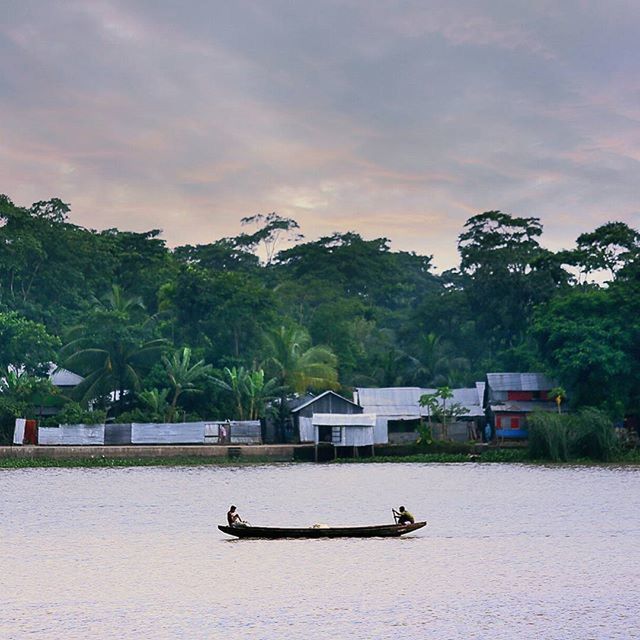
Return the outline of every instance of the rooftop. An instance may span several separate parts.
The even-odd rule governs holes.
[[[487,373],[487,382],[490,388],[495,391],[538,391],[549,390],[556,386],[555,382],[551,380],[543,373]]]

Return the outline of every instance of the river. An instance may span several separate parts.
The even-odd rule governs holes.
[[[172,467],[112,469],[0,469],[0,639],[142,638],[375,639],[406,637],[449,639],[627,639],[640,637],[638,591],[640,584],[640,468],[467,464],[408,464],[278,465],[242,467]],[[378,524],[392,521],[390,507],[403,504],[429,526],[405,538],[255,541],[230,539],[216,529],[231,503],[252,524],[306,526],[313,524]]]

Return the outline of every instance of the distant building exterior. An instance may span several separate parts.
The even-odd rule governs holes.
[[[397,443],[416,441],[418,435],[416,429],[421,419],[428,419],[428,408],[420,406],[420,399],[422,395],[434,393],[438,390],[431,388],[407,387],[390,387],[386,388],[356,388],[353,400],[363,407],[364,413],[376,414],[375,444],[388,442]],[[475,431],[476,426],[481,426],[485,419],[485,412],[483,406],[485,382],[478,382],[475,387],[452,389],[453,397],[447,401],[448,405],[455,403],[465,408],[467,412],[455,420],[462,423],[458,439],[469,440],[469,431]]]
[[[363,408],[356,403],[330,390],[315,396],[309,395],[290,401],[288,406],[291,414],[293,438],[301,442],[317,442],[313,420],[314,414],[363,414]]]
[[[528,434],[526,423],[527,416],[534,411],[557,411],[556,403],[549,397],[549,393],[557,384],[542,373],[488,373],[486,382],[485,399],[487,418],[495,428],[496,436],[504,438],[526,438]]]
[[[355,450],[361,447],[370,447],[373,454],[374,438],[374,430],[377,417],[373,414],[356,413],[346,414],[331,414],[315,413],[311,419],[314,430],[314,440],[316,444],[323,442],[332,444],[336,447],[350,447]]]
[[[84,380],[82,376],[56,365],[52,363],[49,368],[49,372],[48,377],[52,384],[63,392],[72,390]]]
[[[81,376],[64,368],[59,367],[55,364],[51,362],[48,372],[48,378],[52,385],[58,389],[63,396],[69,397],[71,392],[85,379]],[[54,398],[49,400],[48,404],[44,405],[38,407],[38,417],[41,419],[56,415],[64,403],[63,399],[59,398]]]

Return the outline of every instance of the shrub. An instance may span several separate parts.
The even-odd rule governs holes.
[[[101,410],[88,411],[76,402],[70,402],[65,405],[61,411],[54,415],[47,418],[42,421],[42,426],[57,426],[61,424],[104,424],[106,417],[106,412]]]
[[[595,408],[584,408],[575,414],[537,413],[532,414],[529,419],[529,453],[532,458],[556,461],[566,461],[569,457],[588,458],[601,461],[611,461],[619,452],[619,446],[612,421],[606,412]]]
[[[528,419],[529,443],[529,456],[534,459],[547,459],[553,461],[566,461],[568,457],[568,416],[555,413],[535,412]]]
[[[606,412],[595,408],[584,408],[576,414],[571,416],[570,447],[571,453],[579,457],[586,457],[602,461],[610,461],[618,454],[619,445],[615,433],[613,424]]]

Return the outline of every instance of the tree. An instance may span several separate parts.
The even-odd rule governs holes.
[[[437,389],[437,394],[440,399],[442,403],[441,407],[439,408],[442,419],[443,438],[448,440],[448,427],[447,423],[450,416],[447,410],[446,404],[447,400],[453,398],[453,392],[448,386],[444,386]]]
[[[505,270],[511,273],[526,273],[533,259],[539,254],[540,246],[537,239],[542,233],[542,226],[539,219],[534,217],[524,218],[516,217],[497,211],[490,211],[470,217],[464,225],[466,230],[459,237],[458,247],[461,257],[461,270],[465,273],[487,272],[497,274]]]
[[[162,231],[154,229],[140,233],[108,229],[97,234],[111,258],[111,282],[116,284],[130,296],[139,296],[146,308],[152,312],[156,311],[158,289],[174,276],[177,266],[160,235]]]
[[[516,348],[525,338],[531,314],[535,306],[551,298],[555,291],[568,284],[570,275],[562,268],[561,259],[540,246],[538,239],[542,233],[542,225],[537,217],[516,217],[497,211],[489,211],[470,218],[465,225],[465,230],[459,237],[458,246],[461,258],[459,286],[462,286],[479,333],[483,338],[488,357],[493,358],[498,351]]]
[[[216,383],[223,389],[233,395],[236,409],[236,415],[239,420],[255,420],[265,415],[266,402],[275,398],[280,390],[277,385],[277,380],[273,378],[266,381],[264,369],[247,370],[243,367],[224,367],[222,379],[216,379]]]
[[[431,426],[432,418],[438,410],[439,406],[438,398],[439,396],[437,392],[433,393],[429,393],[421,395],[419,402],[420,406],[427,408],[427,418],[430,428]]]
[[[169,344],[164,339],[150,338],[149,321],[145,322],[144,307],[139,297],[126,297],[119,286],[114,284],[109,294],[95,304],[84,324],[73,327],[69,332],[69,340],[61,352],[66,366],[85,376],[84,381],[74,391],[84,403],[106,395],[110,397],[112,402],[117,399],[119,414],[124,410],[125,395],[140,388],[140,374],[149,370]]]
[[[608,270],[612,281],[616,278],[619,271],[640,255],[640,233],[623,222],[609,222],[588,233],[582,233],[577,240],[577,249],[575,253],[575,261],[583,268],[586,273],[592,273],[599,270]]]
[[[242,234],[234,239],[237,247],[243,246],[254,251],[259,245],[263,246],[266,256],[266,265],[270,265],[277,251],[278,245],[283,241],[296,242],[302,239],[303,235],[299,231],[299,225],[294,219],[282,217],[274,212],[267,214],[258,214],[241,219],[243,225],[259,224],[263,226],[252,234]]]
[[[437,279],[430,273],[431,257],[404,252],[395,253],[390,251],[388,238],[366,240],[356,233],[350,232],[345,234],[335,233],[313,242],[304,243],[281,252],[275,257],[274,264],[280,274],[286,274],[286,279],[307,284],[322,282],[331,286],[334,292],[338,290],[347,298],[354,297],[368,304],[381,305],[397,309],[412,303],[435,285]]]
[[[245,415],[244,397],[246,393],[245,382],[246,384],[246,372],[244,367],[225,367],[223,370],[224,379],[216,379],[216,382],[219,386],[233,395],[238,419],[244,421]]]
[[[174,254],[178,261],[184,264],[194,265],[212,271],[224,271],[255,272],[260,268],[259,258],[249,251],[246,246],[238,244],[237,238],[225,238],[205,245],[188,245],[175,248]]]
[[[431,425],[431,416],[438,417],[441,422],[443,439],[448,439],[448,424],[450,420],[469,413],[467,408],[458,403],[453,403],[447,404],[447,401],[454,397],[453,391],[447,386],[438,387],[435,392],[422,395],[419,400],[420,406],[424,406],[428,408],[428,414],[429,428]]]
[[[248,362],[257,358],[264,330],[274,322],[276,305],[274,295],[256,276],[249,273],[231,271],[215,272],[192,265],[186,265],[181,268],[173,281],[162,288],[160,296],[160,309],[165,318],[164,330],[174,342],[190,345],[193,349],[201,349],[208,362],[232,363]]]
[[[337,359],[334,353],[327,347],[318,345],[312,347],[309,335],[304,329],[293,326],[288,327],[282,326],[269,332],[265,337],[269,355],[266,361],[266,366],[272,370],[280,387],[289,392],[302,393],[311,390],[320,391],[338,388]]]
[[[87,302],[94,294],[99,295],[107,289],[112,281],[113,255],[100,235],[67,222],[68,205],[57,199],[35,203],[30,209],[15,206],[7,196],[0,196],[0,305],[20,312],[30,319],[45,323],[51,332],[59,333],[66,322],[71,322],[87,309]]]
[[[137,396],[148,413],[148,420],[155,422],[163,422],[169,420],[169,406],[168,397],[170,389],[166,388],[162,389],[152,388],[154,389],[141,391]]]
[[[56,349],[60,346],[59,338],[48,333],[44,325],[27,319],[15,311],[14,312],[0,313],[0,368],[5,369],[12,368],[17,371],[25,371],[31,374],[44,374],[48,372],[51,363],[55,358]]]
[[[337,358],[329,348],[320,345],[312,346],[308,332],[300,327],[292,326],[282,326],[265,334],[267,356],[264,366],[277,381],[277,386],[280,391],[280,396],[275,406],[276,422],[280,440],[284,437],[285,421],[287,417],[286,402],[287,396],[295,393],[300,394],[310,390],[319,391],[338,388]]]
[[[562,402],[566,399],[566,392],[563,387],[557,386],[550,390],[548,394],[549,398],[556,402],[559,415],[561,412],[561,406]]]
[[[415,368],[413,380],[421,386],[434,386],[446,384],[452,384],[454,380],[463,379],[465,373],[469,368],[469,363],[466,358],[454,355],[449,345],[445,343],[442,337],[432,332],[419,336],[417,356],[413,358]]]
[[[543,357],[554,376],[566,385],[573,402],[577,405],[609,407],[619,415],[623,413],[635,383],[637,366],[637,348],[635,344],[640,328],[634,316],[629,316],[615,298],[614,293],[604,289],[592,288],[580,288],[540,306],[535,312],[532,331],[537,340]]]
[[[248,416],[249,420],[256,420],[265,415],[267,402],[275,398],[280,391],[276,378],[265,380],[265,373],[263,369],[259,369],[247,372],[245,384],[248,403]]]
[[[192,352],[190,348],[185,347],[176,351],[169,357],[163,354],[162,359],[173,396],[168,411],[168,418],[170,422],[174,422],[179,398],[184,393],[196,393],[202,390],[198,388],[198,384],[204,377],[209,377],[213,367],[202,359],[192,364],[191,359]]]
[[[49,400],[56,397],[58,393],[51,383],[49,379],[33,375],[23,370],[19,371],[13,368],[0,368],[0,444],[10,444],[16,417],[33,418],[38,418],[42,406],[49,404]]]

